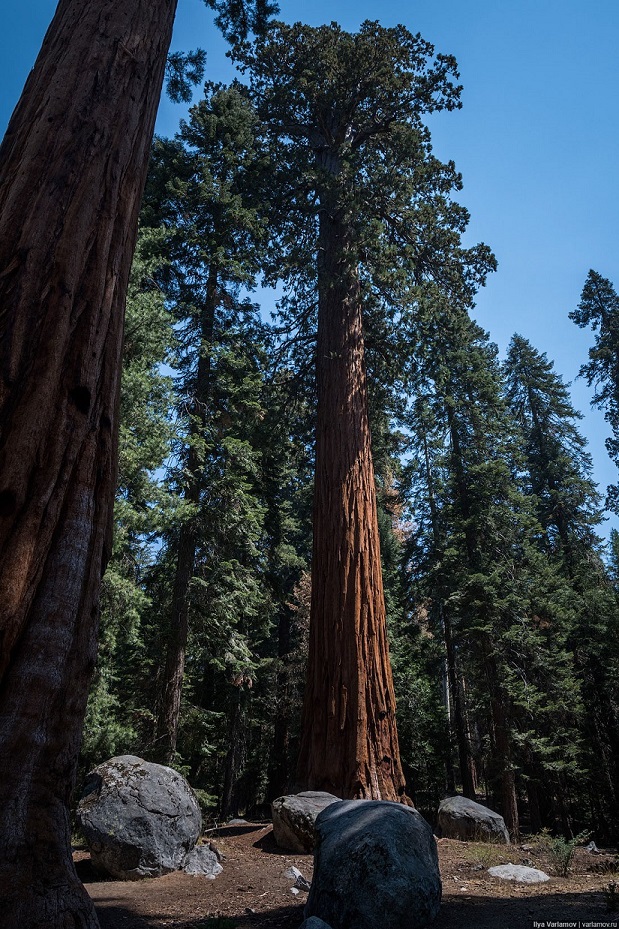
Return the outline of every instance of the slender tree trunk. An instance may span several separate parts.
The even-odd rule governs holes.
[[[229,746],[224,765],[224,775],[221,804],[221,818],[225,820],[239,814],[239,802],[237,791],[239,771],[241,770],[244,745],[242,702],[242,686],[237,686],[231,698],[231,703],[228,714],[228,732]]]
[[[290,713],[288,689],[289,683],[289,670],[286,666],[291,647],[291,617],[287,608],[282,606],[278,626],[278,656],[280,664],[276,680],[276,703],[274,724],[273,745],[269,770],[268,796],[274,798],[286,793],[289,776]]]
[[[180,528],[166,651],[166,660],[160,706],[157,721],[156,753],[163,763],[172,765],[176,751],[188,634],[188,622],[190,587],[194,572],[198,538],[194,515]],[[213,338],[216,308],[217,272],[213,265],[209,272],[205,302],[200,322],[200,352],[198,360],[195,390],[192,404],[189,451],[187,465],[188,479],[183,498],[199,508],[204,482],[204,454],[198,449],[205,428],[207,407],[210,400],[211,372],[211,345]]]
[[[399,755],[392,676],[389,660],[374,477],[368,419],[366,380],[359,283],[350,251],[346,227],[331,210],[321,214],[317,362],[318,412],[317,416],[310,635],[308,673],[303,713],[303,730],[298,771],[299,780],[306,788],[330,791],[344,798],[405,799],[405,782]]]
[[[491,652],[491,642],[483,643],[486,677],[489,694],[495,748],[494,759],[496,763],[501,800],[502,814],[512,841],[517,842],[520,834],[515,775],[513,763],[510,725],[511,721],[506,699],[499,682],[498,670]]]
[[[110,551],[111,519],[115,482],[117,415],[124,302],[149,151],[175,9],[175,0],[109,0],[89,3],[61,0],[0,150],[0,898],[4,928],[97,927],[93,906],[77,877],[71,857],[68,803],[74,779],[89,682],[95,659],[100,578]]]
[[[443,621],[448,673],[454,713],[454,724],[455,728],[463,795],[472,800],[476,800],[475,783],[475,772],[464,705],[463,690],[458,672],[450,618],[443,610]]]
[[[465,797],[475,800],[475,771],[468,733],[463,690],[458,672],[456,652],[450,615],[441,602],[439,607],[445,646],[448,686],[453,708],[453,726],[455,731],[463,793]],[[423,441],[427,483],[434,545],[437,553],[442,551],[438,517],[432,472],[426,435],[423,433]],[[452,432],[455,427],[451,422]]]

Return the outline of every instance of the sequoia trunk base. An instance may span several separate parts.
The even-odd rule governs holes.
[[[124,303],[153,129],[176,4],[175,0],[95,1],[61,0],[0,150],[0,920],[6,929],[53,929],[98,926],[94,908],[79,881],[72,863],[68,803],[74,780],[89,683],[96,656],[99,582],[110,550],[112,508],[115,488],[117,418]]]
[[[355,268],[351,264],[345,226],[327,210],[321,218],[321,254],[317,365],[318,403],[309,657],[298,780],[307,788],[328,791],[345,798],[365,798],[407,801],[399,754],[392,675],[389,659],[374,476],[369,425],[360,290]]]

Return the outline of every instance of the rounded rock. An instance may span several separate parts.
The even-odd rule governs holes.
[[[132,880],[158,876],[181,868],[188,853],[195,845],[201,831],[202,820],[198,802],[186,779],[169,767],[147,762],[136,756],[126,755],[113,758],[99,766],[88,775],[78,809],[78,818],[90,850],[93,867],[121,880]]]
[[[315,852],[313,881],[304,913],[304,917],[316,916],[335,929],[377,929],[422,929],[435,918],[439,910],[442,892],[436,843],[430,826],[417,811],[401,804],[388,801],[359,800],[334,803],[318,815],[315,826],[318,840]]]
[[[273,835],[276,843],[280,848],[302,854],[308,854],[313,851],[316,838],[314,824],[319,813],[331,804],[340,801],[337,797],[329,793],[316,791],[305,791],[298,794],[286,795],[278,798],[272,802]]]
[[[437,832],[441,837],[456,839],[462,841],[472,841],[487,842],[499,844],[509,844],[510,840],[509,834],[502,816],[490,809],[476,802],[461,796],[453,796],[444,799],[439,806],[437,821]]]

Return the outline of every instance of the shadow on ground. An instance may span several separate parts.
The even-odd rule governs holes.
[[[600,893],[549,894],[537,895],[533,893],[529,896],[514,898],[492,898],[485,896],[460,898],[448,897],[443,903],[440,912],[431,929],[534,929],[534,922],[550,924],[551,922],[572,923],[576,926],[580,923],[593,922],[608,929],[619,926],[617,914],[606,913],[604,895]]]
[[[101,896],[96,903],[96,910],[99,918],[101,929],[172,929],[230,929],[234,927],[240,929],[298,929],[303,920],[303,905],[288,906],[257,914],[247,914],[226,916],[219,919],[207,916],[188,919],[175,920],[168,915],[160,914],[139,915],[128,906],[119,905],[115,899],[107,900]]]
[[[484,897],[469,897],[465,899],[447,899],[431,929],[534,929],[534,923],[567,922],[577,923],[593,922],[607,929],[619,927],[618,915],[605,913],[602,894],[556,894],[523,898],[495,899]],[[96,907],[102,929],[206,929],[298,929],[303,920],[303,904],[291,905],[260,913],[228,915],[220,920],[207,916],[176,920],[168,914],[139,915],[127,906],[119,905],[117,899],[101,897],[97,900]]]

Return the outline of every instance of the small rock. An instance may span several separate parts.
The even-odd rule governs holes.
[[[217,853],[208,845],[197,846],[186,856],[182,870],[189,875],[206,877],[213,880],[223,870],[222,866],[219,862]]]
[[[321,919],[315,916],[310,916],[309,918],[305,919],[300,928],[301,929],[332,929],[329,925]]]
[[[297,895],[301,892],[300,891],[297,887],[293,886],[290,890],[291,893],[296,896]]]
[[[338,801],[337,797],[326,792],[312,791],[306,791],[295,795],[285,795],[274,800],[272,804],[273,834],[276,843],[281,848],[303,854],[311,853],[315,845],[315,832],[314,825],[316,818],[320,812],[331,804]]]
[[[540,870],[533,868],[515,865],[509,863],[488,869],[488,873],[492,876],[507,880],[530,884],[544,882],[550,880],[549,876]]]
[[[588,845],[585,846],[585,850],[590,853],[593,854],[601,854],[600,850],[597,847],[595,842],[591,841]]]
[[[300,870],[293,866],[292,866],[284,872],[284,876],[285,876],[295,881],[294,886],[297,890],[309,891],[311,886]]]
[[[232,826],[247,825],[248,821],[244,819],[240,818],[235,818],[227,821],[225,825]]]
[[[439,806],[437,821],[437,830],[441,836],[462,841],[475,841],[509,844],[509,834],[502,816],[480,804],[461,796],[453,796],[444,799]]]
[[[295,881],[295,887],[302,891],[309,892],[311,888],[311,884],[305,879],[303,875],[299,875]]]

